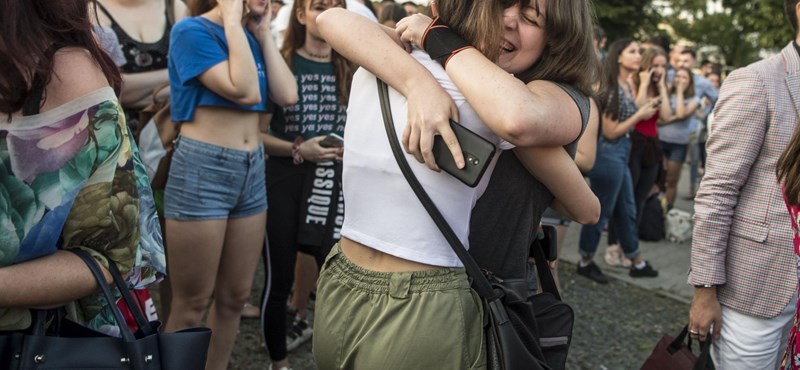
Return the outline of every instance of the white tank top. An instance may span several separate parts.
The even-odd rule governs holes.
[[[404,259],[430,265],[449,267],[462,267],[461,263],[408,184],[395,160],[385,132],[375,76],[361,67],[354,75],[349,103],[345,132],[343,186],[345,201],[345,217],[342,233],[344,237],[385,253]],[[467,248],[471,210],[485,189],[499,154],[499,149],[477,187],[471,188],[445,172],[434,172],[415,160],[413,156],[404,153],[414,173],[461,241]],[[495,144],[502,151],[514,146],[504,141],[487,128],[449,78],[442,67],[421,50],[414,50],[411,55],[425,66],[452,97],[458,107],[461,124]],[[389,94],[397,138],[401,138],[407,122],[407,100],[399,93],[390,87]]]

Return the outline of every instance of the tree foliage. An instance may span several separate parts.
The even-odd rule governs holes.
[[[620,38],[640,38],[650,34],[656,32],[657,26],[661,20],[661,16],[657,12],[652,5],[652,0],[593,0],[598,23],[602,26],[606,33],[609,43]]]
[[[783,1],[771,0],[720,0],[724,10],[721,12],[709,13],[705,0],[672,0],[672,6],[676,13],[664,20],[673,27],[677,36],[695,42],[700,46],[717,46],[727,62],[735,67],[743,66],[759,59],[759,51],[763,49],[774,50],[782,48],[793,36],[783,9]]]

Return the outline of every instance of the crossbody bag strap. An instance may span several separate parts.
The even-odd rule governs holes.
[[[561,298],[549,265],[545,256],[540,240],[534,240],[535,245],[531,248],[536,266],[537,270],[537,276],[539,277],[540,283],[544,292],[552,293],[560,302]]]
[[[477,264],[468,252],[417,179],[410,167],[400,147],[391,113],[391,108],[388,93],[388,87],[384,81],[376,78],[384,123],[388,139],[396,160],[407,181],[425,209],[433,220],[465,267],[467,274],[472,280],[474,290],[483,298],[492,300],[497,298],[497,295]]]

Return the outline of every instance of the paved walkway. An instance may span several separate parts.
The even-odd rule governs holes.
[[[691,240],[682,244],[678,244],[663,240],[659,242],[640,242],[640,247],[644,256],[659,272],[659,278],[630,278],[627,269],[608,266],[604,260],[605,249],[607,245],[605,232],[602,237],[594,260],[598,265],[609,277],[618,279],[649,290],[656,291],[689,304],[695,289],[687,284],[687,273],[689,268]],[[580,259],[578,252],[579,233],[581,225],[573,223],[568,230],[561,259],[574,264]],[[688,193],[688,183],[689,176],[688,165],[684,165],[678,188],[678,196],[676,201],[675,208],[693,213],[693,202],[682,198]]]

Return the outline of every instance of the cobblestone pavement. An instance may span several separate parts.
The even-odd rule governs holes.
[[[676,335],[688,319],[688,305],[654,292],[614,279],[607,285],[599,285],[581,276],[576,275],[574,265],[562,263],[560,273],[564,300],[571,304],[575,312],[575,326],[568,360],[567,369],[586,370],[634,370],[640,367],[662,335],[667,334]],[[231,363],[230,369],[243,370],[266,370],[269,359],[263,346],[258,320],[243,320]],[[316,370],[311,353],[311,346],[309,341],[290,354],[293,370]],[[263,271],[259,270],[254,286],[252,302],[257,303],[263,282]]]

